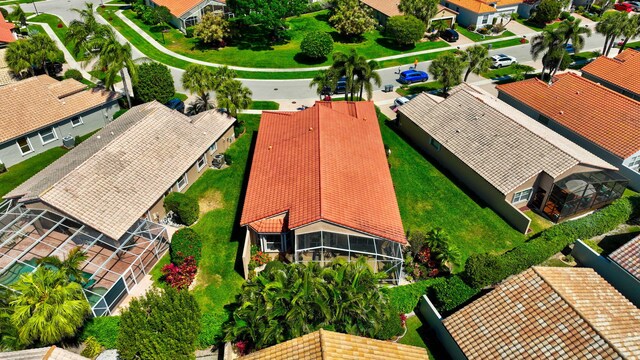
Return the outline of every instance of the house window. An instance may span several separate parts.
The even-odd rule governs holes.
[[[634,170],[639,171],[640,169],[640,155],[639,155],[631,158],[629,162],[628,167]]]
[[[263,251],[268,252],[277,252],[281,251],[282,243],[281,234],[263,234],[260,235],[262,246]]]
[[[441,145],[438,141],[433,138],[431,138],[429,142],[432,147],[436,149],[436,151],[440,151],[441,147]]]
[[[189,27],[193,26],[197,24],[197,16],[192,16],[184,20],[185,26],[185,27]]]
[[[21,154],[24,155],[33,152],[33,148],[32,148],[29,140],[26,136],[17,140],[17,144],[19,147]]]
[[[217,142],[215,142],[210,146],[209,151],[210,154],[216,153],[214,152],[217,151]]]
[[[528,201],[530,197],[532,192],[532,188],[529,188],[515,193],[513,196],[512,203],[516,203],[524,201]]]
[[[72,128],[83,124],[83,122],[82,117],[78,116],[71,119]]]
[[[202,168],[204,168],[206,164],[206,155],[202,155],[202,157],[197,160],[196,164],[198,172],[202,170]]]
[[[187,173],[185,173],[178,179],[177,184],[178,191],[180,191],[186,187],[188,183],[188,180]]]
[[[485,14],[484,16],[483,14],[482,23],[483,25],[488,23],[489,15],[490,14]]]
[[[39,133],[40,138],[43,145],[47,144],[53,141],[57,140],[58,137],[53,128],[49,128],[44,130],[40,132]]]

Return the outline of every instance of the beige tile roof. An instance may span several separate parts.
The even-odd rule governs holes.
[[[594,271],[589,268],[566,268],[534,267],[506,280],[492,291],[445,319],[443,323],[465,354],[470,359],[638,359],[640,352],[640,310],[632,304]]]
[[[436,103],[426,94],[421,94],[400,108],[398,112],[405,115],[501,192],[505,195],[536,175],[543,171],[555,178],[580,163],[602,168],[616,170],[613,166],[498,99],[478,88],[463,84],[451,91],[451,95],[443,101]]]
[[[77,147],[10,193],[6,197],[34,197],[114,239],[120,238],[177,180],[184,172],[188,170],[210,145],[224,134],[236,120],[212,110],[193,119],[169,109],[156,101],[133,108]]]
[[[609,258],[626,270],[632,275],[636,278],[640,280],[640,235],[632,239],[609,255]]]
[[[60,82],[46,75],[41,75],[0,87],[0,143],[7,141],[66,119],[92,108],[97,107],[121,97],[116,93],[95,89],[83,91],[87,87],[73,79],[67,79]]]
[[[360,0],[365,4],[372,8],[389,17],[403,15],[403,13],[397,8],[401,0]],[[441,5],[437,4],[438,11],[434,18],[444,18],[457,15],[456,12]]]
[[[30,349],[17,351],[5,352],[0,353],[0,359],[3,360],[86,360],[87,358],[77,354],[61,348],[59,348],[54,345],[49,347]]]
[[[301,360],[353,360],[357,359],[380,360],[414,360],[429,359],[427,349],[386,341],[378,340],[324,330],[320,330],[295,339],[287,341],[239,358],[245,360],[288,360],[292,359]]]
[[[1,48],[0,51],[0,86],[6,85],[17,81],[13,76],[6,63],[5,56],[7,48]]]

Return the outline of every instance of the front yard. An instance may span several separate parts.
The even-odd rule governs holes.
[[[499,35],[483,35],[476,32],[471,31],[464,27],[460,26],[457,23],[455,26],[455,30],[464,36],[475,42],[497,39],[507,37],[515,36],[515,34],[510,31],[505,31]]]

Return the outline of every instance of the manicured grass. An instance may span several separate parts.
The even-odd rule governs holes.
[[[105,74],[103,71],[99,70],[92,70],[87,72],[99,81],[104,81],[105,75]],[[116,74],[114,81],[114,83],[118,83],[122,81],[122,80],[121,76],[117,75]]]
[[[531,230],[528,236],[534,235],[554,225],[552,222],[546,219],[532,211],[528,210],[523,213],[531,219],[530,230]]]
[[[561,260],[556,258],[551,258],[547,260],[540,264],[540,266],[551,267],[572,267]]]
[[[122,13],[158,42],[174,52],[196,59],[214,63],[257,68],[300,68],[326,65],[330,65],[332,60],[329,58],[318,61],[309,59],[300,53],[300,45],[306,33],[313,31],[319,31],[329,33],[335,40],[333,51],[348,52],[352,49],[356,49],[361,56],[371,59],[410,52],[426,50],[449,46],[445,41],[429,42],[421,42],[410,48],[402,48],[397,46],[395,41],[385,38],[376,30],[366,33],[361,42],[350,42],[342,38],[328,23],[328,9],[287,19],[288,29],[283,37],[289,40],[276,44],[260,43],[259,39],[243,42],[233,43],[226,47],[217,50],[203,44],[196,38],[186,38],[179,30],[172,28],[164,34],[164,43],[161,27],[144,24],[132,10],[126,10]]]
[[[464,36],[475,42],[485,41],[486,40],[497,39],[505,37],[515,36],[515,34],[509,31],[505,31],[501,34],[492,36],[488,35],[483,35],[476,32],[469,31],[469,30],[456,24],[456,28],[455,30]]]
[[[627,48],[631,48],[640,47],[640,41],[636,41],[634,42],[628,42],[626,46],[625,45],[625,49]]]
[[[483,77],[492,79],[504,77],[509,75],[514,74],[513,67],[510,65],[505,67],[499,68],[492,68],[486,72],[481,74]]]
[[[560,22],[560,21],[550,23],[545,25],[546,26],[541,27],[541,25],[533,22],[528,19],[525,19],[519,18],[517,19],[513,19],[523,25],[528,27],[537,32],[539,32],[546,28],[547,29],[552,30],[559,26]]]
[[[438,90],[442,88],[442,84],[437,81],[433,81],[424,83],[408,86],[402,86],[395,91],[402,96],[405,96],[414,94],[418,94],[424,92],[429,92],[434,90]]]
[[[35,22],[46,23],[51,27],[53,31],[56,35],[61,41],[76,60],[81,61],[85,59],[85,55],[81,53],[77,55],[73,51],[74,43],[66,40],[65,38],[68,30],[67,26],[57,16],[49,14],[42,13],[28,20],[31,22]],[[58,27],[58,24],[62,24],[61,28]]]
[[[380,113],[380,123],[383,140],[391,149],[389,160],[391,167],[391,173],[405,230],[409,232],[416,230],[428,231],[437,227],[443,228],[449,235],[452,243],[460,249],[463,264],[471,254],[490,252],[490,253],[501,253],[523,243],[526,237],[510,226],[488,206],[475,197],[471,191],[464,189],[460,183],[454,181],[453,175],[444,173],[429,158],[408,143],[395,130],[395,125],[385,121],[386,117]],[[456,273],[462,271],[462,266],[454,269]]]
[[[514,38],[516,39],[501,40],[483,44],[482,45],[488,48],[495,49],[503,48],[508,47],[514,46],[523,45],[520,38]],[[529,43],[529,41],[525,40],[524,44]]]
[[[444,53],[449,52],[453,52],[453,50],[446,50],[418,55],[411,55],[404,57],[393,59],[381,61],[380,60],[379,64],[381,68],[396,67],[409,64],[413,64],[416,58],[420,62],[432,60]],[[422,69],[418,68],[418,70],[425,70],[427,69]],[[404,68],[400,70],[408,70]]]
[[[184,102],[185,101],[187,100],[188,96],[188,95],[181,93],[176,92],[174,95],[174,98],[177,98]]]
[[[406,319],[407,334],[397,342],[401,344],[425,348],[429,351],[429,358],[433,360],[438,359],[448,359],[442,346],[438,341],[434,333],[430,331],[427,325],[424,325],[418,316],[413,316]]]
[[[272,101],[253,101],[249,108],[249,109],[260,110],[278,110],[279,108],[279,103]]]
[[[0,6],[7,6],[15,4],[23,4],[36,2],[43,1],[45,0],[11,0],[9,1],[0,1]]]
[[[161,279],[163,275],[161,269],[166,265],[170,263],[170,256],[168,252],[156,263],[156,264],[151,271],[150,274],[154,284],[161,287],[165,286],[165,283],[161,281]]]
[[[587,51],[585,52],[581,52],[576,54],[572,54],[571,57],[574,61],[582,61],[586,60],[600,56],[600,52],[598,51]]]

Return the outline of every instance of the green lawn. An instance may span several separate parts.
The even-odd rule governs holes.
[[[370,59],[449,46],[445,41],[430,42],[421,42],[410,48],[402,48],[397,46],[395,41],[385,38],[376,30],[366,33],[361,42],[348,42],[339,35],[328,23],[328,10],[321,11],[290,18],[286,21],[289,27],[284,36],[288,41],[275,45],[260,43],[256,38],[250,41],[238,43],[216,50],[200,43],[198,38],[187,38],[177,29],[172,28],[164,34],[164,43],[161,27],[145,25],[132,10],[124,10],[123,14],[156,40],[174,52],[196,59],[214,63],[257,68],[300,68],[327,65],[331,64],[331,58],[315,61],[304,57],[300,52],[300,45],[305,34],[311,31],[319,31],[329,33],[335,40],[334,51],[347,52],[355,48],[360,55]]]
[[[540,24],[536,24],[528,19],[517,18],[519,19],[513,19],[523,25],[527,26],[528,27],[537,32],[539,32],[543,30],[543,29],[547,29],[552,30],[559,26],[560,22],[560,21],[555,22],[548,24],[547,24],[543,27],[542,28]]]
[[[81,53],[78,55],[75,54],[73,49],[74,43],[65,40],[66,34],[68,30],[66,24],[63,23],[57,16],[49,14],[42,13],[28,20],[31,22],[35,22],[46,23],[51,27],[53,31],[56,35],[61,41],[76,60],[81,61],[85,59],[85,55]],[[58,24],[64,25],[59,29]]]
[[[509,31],[505,31],[501,34],[496,36],[483,35],[476,32],[470,31],[464,27],[460,26],[457,23],[455,30],[464,36],[475,42],[478,42],[488,40],[497,39],[505,37],[515,36],[515,34]]]
[[[424,92],[429,92],[434,90],[438,90],[442,88],[442,84],[437,81],[428,82],[415,85],[407,86],[402,86],[395,91],[402,96],[417,94]]]
[[[272,101],[252,101],[251,105],[250,105],[249,109],[260,110],[278,110],[279,108],[279,103]]]
[[[531,219],[530,230],[529,236],[540,232],[554,225],[552,222],[530,210],[524,212],[525,215]]]
[[[407,334],[397,342],[401,343],[399,344],[410,345],[425,348],[428,350],[430,359],[434,360],[439,359],[448,359],[448,358],[444,349],[437,339],[434,333],[425,325],[424,325],[418,316],[413,316],[406,319]]]
[[[514,74],[513,68],[510,64],[510,66],[506,66],[501,68],[491,68],[488,71],[481,74],[483,77],[492,79],[499,78],[513,74]]]
[[[451,241],[461,250],[463,264],[471,254],[488,252],[500,253],[510,249],[524,242],[525,236],[510,226],[487,205],[483,203],[458,183],[453,181],[453,176],[442,171],[423,154],[406,142],[385,119],[384,115],[380,114],[381,131],[384,143],[390,147],[391,153],[389,159],[393,181],[404,227],[406,231],[422,230],[427,231],[437,227],[443,228],[450,236]],[[462,267],[457,267],[454,272],[462,271]]]
[[[501,40],[483,44],[482,45],[488,48],[495,49],[503,48],[508,47],[522,45],[521,40],[520,38],[514,38],[516,39]],[[524,44],[529,43],[527,39]]]
[[[432,60],[444,53],[448,52],[452,52],[455,50],[446,50],[418,55],[412,55],[404,57],[393,59],[381,61],[379,63],[381,68],[396,67],[410,64],[412,65],[416,58],[420,62]],[[426,68],[422,69],[418,68],[418,70],[426,70]],[[407,70],[405,67],[401,70]]]
[[[177,98],[184,102],[185,101],[187,100],[188,96],[187,94],[180,93],[176,92],[174,95],[174,98]]]
[[[95,78],[101,81],[104,81],[105,75],[105,74],[103,71],[99,70],[92,70],[87,72]],[[122,79],[121,76],[117,75],[116,74],[114,81],[114,83],[118,83],[123,80]]]
[[[0,1],[0,6],[7,6],[15,4],[24,4],[42,1],[45,1],[43,0],[11,0],[9,1]]]

